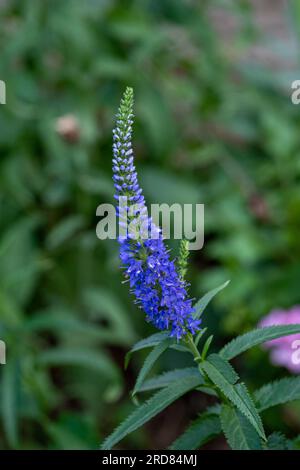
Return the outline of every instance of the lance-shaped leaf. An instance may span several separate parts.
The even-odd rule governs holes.
[[[138,375],[134,389],[132,393],[133,397],[139,390],[145,379],[145,378],[157,360],[164,351],[169,347],[172,342],[172,338],[168,338],[157,344],[149,354],[146,359]]]
[[[200,374],[199,377],[192,376],[181,379],[161,390],[154,395],[147,401],[137,408],[134,411],[103,443],[101,448],[104,450],[108,450],[129,434],[136,430],[154,417],[177,399],[189,391],[197,387],[202,381]]]
[[[200,318],[203,312],[209,303],[217,294],[219,292],[225,288],[229,283],[230,281],[228,280],[220,286],[206,293],[194,306],[195,310],[194,315],[193,313],[194,318]]]
[[[238,375],[229,362],[226,361],[221,357],[217,354],[212,354],[208,356],[207,361],[214,366],[217,370],[221,371],[223,375],[229,383],[234,384],[239,380],[239,376]]]
[[[163,332],[156,333],[152,335],[137,342],[126,355],[125,358],[125,369],[128,366],[132,353],[140,350],[156,346],[157,345],[168,338],[170,336],[169,332],[165,331]]]
[[[209,409],[201,415],[194,421],[191,424],[186,430],[180,437],[176,439],[170,447],[171,450],[193,450],[197,449],[219,434],[221,433],[221,427],[220,418],[217,412],[218,411],[217,407],[213,407]]]
[[[211,381],[215,384],[225,397],[232,402],[249,421],[253,426],[261,437],[265,440],[265,436],[261,420],[253,402],[244,384],[236,384],[238,376],[237,375],[228,362],[221,358],[216,359],[215,355],[207,357],[207,360],[200,364],[201,369],[205,372]]]
[[[199,369],[196,367],[188,367],[190,368],[177,369],[170,371],[168,371],[144,381],[139,388],[139,392],[144,391],[148,391],[163,388],[175,382],[180,379],[187,377],[193,376],[197,377],[201,376]],[[204,378],[203,383],[204,385]]]
[[[294,400],[300,400],[300,376],[296,377],[285,378],[265,385],[254,393],[254,397],[257,404],[259,410],[262,411],[271,407],[293,401]]]
[[[233,450],[257,450],[262,449],[260,437],[256,431],[253,426],[249,426],[248,420],[245,417],[240,411],[233,407],[227,405],[223,405],[220,417],[223,431],[228,442],[230,446]]]
[[[223,358],[229,360],[251,348],[259,344],[275,339],[286,336],[295,334],[300,333],[300,324],[291,324],[287,325],[278,325],[267,327],[257,329],[244,334],[244,335],[239,336],[223,347],[219,353]]]

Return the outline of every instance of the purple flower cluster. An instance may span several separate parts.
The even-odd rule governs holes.
[[[141,188],[139,186],[133,159],[131,143],[133,116],[132,110],[133,106],[133,92],[131,88],[127,88],[121,103],[117,116],[116,127],[113,132],[114,141],[113,146],[113,178],[116,190],[115,199],[127,197],[128,204],[117,212],[124,227],[132,224],[138,232],[134,235],[128,230],[125,236],[119,237],[120,247],[120,256],[126,277],[129,281],[131,289],[135,296],[136,302],[146,313],[146,319],[161,330],[170,330],[170,335],[179,339],[188,332],[194,333],[199,329],[200,321],[193,317],[192,301],[187,297],[186,284],[177,273],[174,261],[170,260],[168,252],[164,244],[160,229],[155,226],[148,214]],[[153,237],[144,238],[145,228]]]
[[[284,367],[294,373],[300,373],[299,346],[300,348],[300,334],[297,334],[283,337],[269,341],[264,344],[264,347],[270,350],[270,355],[272,363],[275,365]],[[300,306],[295,306],[288,310],[273,310],[260,322],[259,327],[265,327],[275,325],[300,324]]]

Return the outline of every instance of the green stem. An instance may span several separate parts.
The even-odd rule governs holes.
[[[186,344],[189,348],[191,352],[194,357],[194,361],[197,362],[200,373],[202,374],[205,380],[205,387],[209,388],[215,391],[219,397],[222,402],[222,397],[219,391],[206,375],[201,368],[200,363],[204,361],[204,359],[202,358],[196,345],[193,337],[189,332],[186,336],[185,341]]]
[[[201,363],[202,359],[197,347],[194,342],[194,338],[193,337],[189,332],[186,337],[186,343],[194,357],[195,362],[199,363],[200,361]]]

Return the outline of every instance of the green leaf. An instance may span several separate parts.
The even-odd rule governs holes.
[[[1,408],[3,424],[7,439],[12,448],[16,448],[18,441],[18,396],[20,392],[20,373],[18,364],[15,359],[11,359],[5,366],[3,366],[1,386]]]
[[[150,352],[145,361],[138,375],[134,389],[132,393],[132,397],[133,396],[139,391],[142,384],[143,383],[146,376],[149,372],[154,364],[160,356],[170,345],[172,341],[172,338],[168,338],[156,345],[152,351]]]
[[[211,344],[213,339],[213,335],[212,335],[208,337],[204,344],[201,354],[202,359],[205,359]]]
[[[134,411],[102,444],[102,450],[109,450],[123,438],[143,425],[163,410],[177,399],[189,391],[195,388],[202,383],[202,376],[197,377],[193,376],[181,379],[173,383],[169,386],[159,391],[143,404],[134,410]]]
[[[223,405],[220,417],[223,431],[228,442],[230,446],[233,450],[257,450],[262,449],[259,435],[253,427],[249,425],[248,421],[242,413],[234,407],[226,405]]]
[[[259,414],[255,404],[245,384],[243,383],[239,383],[235,385],[235,388],[241,399],[244,401],[250,412],[255,419],[256,423],[258,423],[258,425],[260,432],[261,437],[266,438],[265,435],[262,422]]]
[[[136,340],[136,336],[133,330],[133,326],[121,301],[117,297],[113,291],[108,289],[104,289],[99,287],[89,286],[82,293],[82,302],[86,312],[89,314],[89,318],[95,321],[102,320],[107,324],[107,327],[101,326],[103,333],[109,341],[120,341],[128,346],[132,344]]]
[[[219,389],[241,412],[250,422],[259,434],[259,435],[265,439],[265,435],[261,421],[254,404],[250,398],[245,386],[242,384],[233,384],[236,380],[237,376],[233,370],[232,372],[230,365],[224,361],[219,361],[217,363],[214,357],[212,361],[210,357],[207,360],[200,364],[201,370],[202,368],[209,378]]]
[[[140,170],[140,177],[141,185],[144,189],[144,193],[152,203],[159,203],[157,204],[166,203],[172,205],[176,200],[176,203],[182,205],[186,203],[197,203],[199,200],[199,186],[194,184],[191,180],[187,181],[183,176],[179,177],[172,172],[168,172],[158,167],[150,166],[143,166]],[[192,216],[186,212],[187,223],[192,222],[193,218]],[[164,226],[161,227],[164,231]]]
[[[277,405],[286,403],[291,401],[300,399],[300,376],[295,377],[285,378],[265,385],[254,393],[255,400],[260,411],[264,410]]]
[[[208,328],[206,327],[202,329],[198,332],[198,333],[194,341],[196,346],[198,346],[199,342],[202,337],[206,332]]]
[[[169,332],[165,332],[156,333],[152,335],[137,342],[126,355],[125,358],[125,369],[127,368],[131,357],[132,353],[143,349],[156,346],[158,344],[168,338],[169,338]]]
[[[10,298],[19,306],[25,303],[31,296],[36,284],[41,268],[41,264],[39,260],[33,237],[34,231],[40,223],[40,218],[37,214],[36,216],[27,217],[20,220],[13,224],[9,224],[7,229],[4,234],[1,234],[0,243],[0,255],[1,259],[0,266],[0,280],[1,290],[7,293]]]
[[[193,450],[197,449],[204,444],[216,436],[221,433],[221,426],[220,419],[218,415],[214,410],[215,407],[211,407],[213,408],[209,409],[201,415],[194,421],[191,424],[180,437],[176,439],[170,447],[171,450]]]
[[[275,432],[268,436],[267,442],[266,446],[268,450],[289,450],[290,446],[288,439],[281,433],[279,432]]]
[[[299,434],[296,438],[288,441],[288,445],[290,450],[300,450],[300,436]]]
[[[205,386],[200,386],[196,389],[208,395],[213,396],[218,398],[218,394],[216,390],[210,387],[203,385]]]
[[[217,354],[212,354],[208,356],[207,361],[220,371],[229,383],[234,384],[239,380],[239,376],[238,375],[233,368],[230,363],[226,361]]]
[[[38,359],[40,363],[52,366],[60,366],[69,365],[82,366],[90,368],[100,372],[104,372],[108,375],[112,375],[119,372],[113,361],[107,356],[91,349],[92,350],[85,349],[85,350],[74,348],[53,348],[40,354]]]
[[[53,441],[58,445],[60,449],[65,450],[91,450],[87,443],[82,439],[77,436],[69,430],[63,427],[62,425],[46,421],[44,424],[45,429]]]
[[[190,368],[176,369],[172,371],[168,371],[157,376],[149,379],[143,382],[139,389],[139,392],[143,391],[147,391],[165,387],[175,382],[180,379],[187,377],[194,376],[200,378],[201,376],[198,368],[194,367],[188,367]],[[203,382],[204,384],[204,379]]]
[[[80,335],[84,337],[100,341],[103,340],[113,339],[113,332],[109,329],[110,338],[108,337],[108,333],[105,329],[98,325],[86,322],[84,322],[76,317],[76,312],[69,312],[63,308],[56,307],[58,308],[55,310],[50,309],[44,312],[39,312],[27,320],[23,327],[33,332],[40,332],[44,330],[49,330],[61,335],[68,334]]]
[[[294,334],[300,333],[300,324],[292,324],[288,325],[279,325],[261,328],[248,332],[243,335],[239,336],[223,347],[219,354],[225,359],[229,360],[251,348],[257,345],[277,338]]]
[[[38,358],[39,363],[48,366],[70,366],[86,368],[94,372],[103,378],[107,387],[105,397],[108,400],[112,400],[117,398],[121,391],[121,385],[122,381],[120,373],[114,362],[105,354],[91,349],[67,348],[60,347],[62,348],[55,348],[41,353]]]
[[[65,243],[70,241],[84,226],[84,218],[80,215],[72,215],[65,219],[63,217],[62,221],[55,225],[53,229],[50,232],[46,239],[46,245],[48,249],[52,250],[56,249],[61,245]]]
[[[200,318],[203,312],[211,300],[222,290],[228,285],[230,281],[228,280],[220,286],[206,293],[194,306],[195,310],[194,315],[193,313],[194,318]]]

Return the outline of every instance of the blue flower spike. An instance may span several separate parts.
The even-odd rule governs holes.
[[[201,321],[193,317],[194,310],[192,306],[192,300],[188,298],[187,285],[183,278],[177,271],[175,262],[170,259],[168,251],[164,243],[161,230],[156,227],[148,213],[143,194],[138,182],[131,141],[132,137],[133,111],[133,89],[128,87],[125,92],[121,101],[116,120],[116,126],[113,132],[113,178],[116,191],[115,198],[120,202],[117,211],[124,234],[119,236],[120,250],[120,258],[125,272],[125,276],[129,281],[131,291],[135,297],[135,301],[146,314],[146,320],[160,330],[169,330],[171,338],[175,336],[178,340],[188,333],[195,334],[200,328]]]

